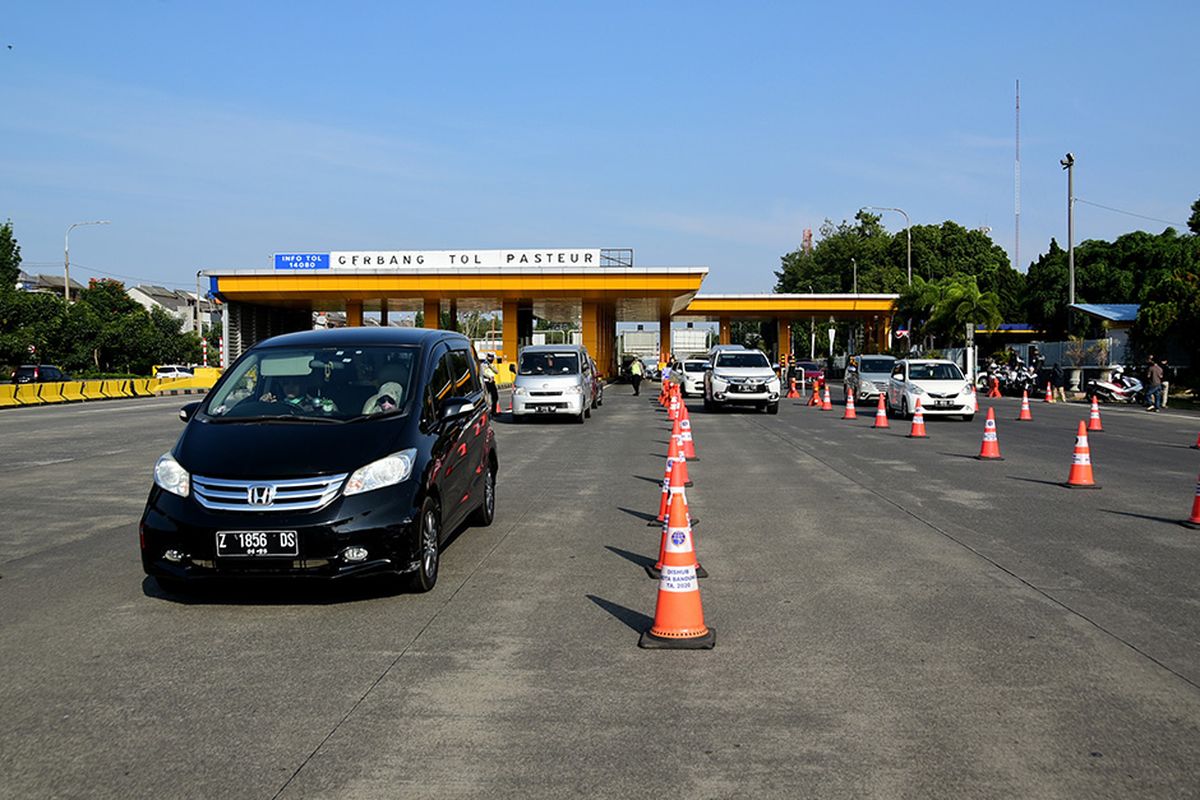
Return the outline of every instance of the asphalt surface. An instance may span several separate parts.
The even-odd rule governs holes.
[[[1090,437],[1098,492],[1063,489],[1082,407],[1035,403],[1033,423],[1016,423],[1017,401],[996,401],[1002,462],[977,462],[983,422],[928,421],[929,439],[907,440],[907,422],[872,431],[870,408],[855,422],[785,401],[779,415],[692,412],[699,461],[690,465],[700,559],[712,576],[700,582],[707,621],[718,630],[710,652],[641,651],[635,642],[654,614],[656,587],[641,566],[657,552],[658,532],[644,521],[656,511],[667,429],[651,398],[610,386],[607,403],[585,424],[496,425],[501,465],[495,525],[461,532],[446,550],[438,586],[428,595],[388,595],[375,588],[169,596],[141,574],[135,530],[154,461],[177,437],[179,397],[0,412],[0,509],[0,797],[38,797],[905,797],[1200,797],[1200,533],[1177,524],[1190,513],[1199,462],[1196,417],[1103,408],[1105,432]]]

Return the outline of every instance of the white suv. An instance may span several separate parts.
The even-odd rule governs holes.
[[[704,406],[707,411],[726,405],[753,405],[772,414],[777,414],[780,395],[780,381],[765,353],[757,350],[720,350],[713,354],[710,368],[706,371],[704,383]]]

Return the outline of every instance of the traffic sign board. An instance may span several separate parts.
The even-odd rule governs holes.
[[[274,254],[275,270],[305,270],[330,269],[330,257],[328,253],[310,253],[306,254]]]

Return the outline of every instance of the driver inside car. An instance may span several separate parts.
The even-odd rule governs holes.
[[[305,391],[303,384],[298,376],[284,376],[280,381],[282,396],[277,396],[269,391],[262,395],[261,401],[266,403],[281,402],[297,407],[305,411],[314,411],[328,413],[336,412],[338,410],[332,399],[315,396]]]

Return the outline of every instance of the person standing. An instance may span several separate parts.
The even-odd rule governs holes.
[[[1065,394],[1065,374],[1060,364],[1057,361],[1053,366],[1051,373],[1051,383],[1053,391],[1052,399],[1060,401],[1064,403],[1067,402]]]
[[[633,392],[634,396],[640,396],[640,387],[643,377],[643,366],[640,358],[634,358],[630,365],[631,382],[633,387]]]
[[[1149,358],[1149,366],[1147,370],[1148,386],[1146,397],[1148,411],[1157,412],[1162,405],[1163,375],[1162,367],[1157,362],[1152,354]]]

